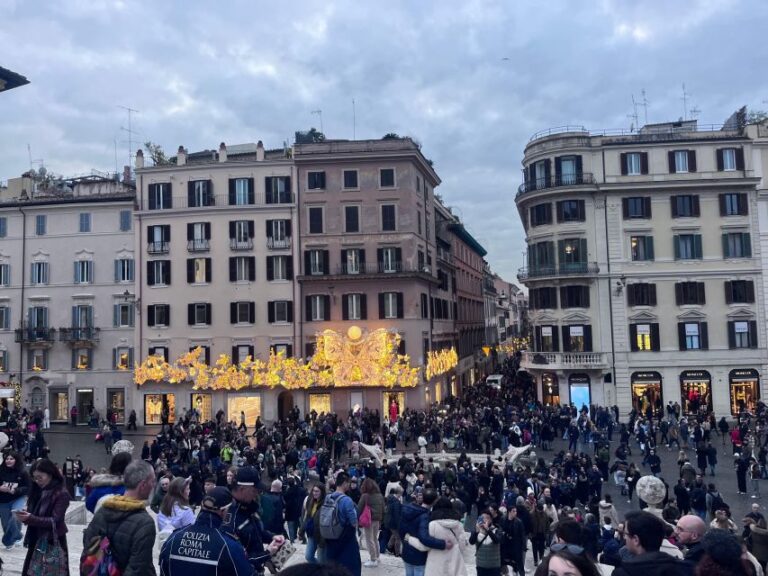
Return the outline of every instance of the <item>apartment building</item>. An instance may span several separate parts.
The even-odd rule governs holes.
[[[299,246],[293,241],[297,227],[296,177],[294,165],[287,150],[267,151],[259,142],[191,153],[180,147],[173,163],[148,167],[140,150],[136,157],[138,207],[135,213],[136,292],[133,296],[137,311],[136,348],[141,359],[158,354],[170,361],[200,346],[208,363],[215,362],[220,354],[227,354],[237,363],[249,356],[265,360],[272,349],[293,356],[297,351],[297,308],[293,281]],[[222,409],[227,417],[239,421],[241,410],[250,426],[258,415],[269,421],[286,417],[293,404],[275,390],[249,389],[242,391],[193,391],[189,386],[158,381],[135,390],[134,404],[146,424],[159,424],[164,407],[173,417],[194,406],[206,420]]]
[[[95,407],[103,418],[112,412],[123,422],[132,382],[134,308],[125,296],[134,291],[134,251],[132,213],[135,200],[134,186],[126,178],[122,182],[115,176],[98,174],[62,180],[45,178],[43,173],[30,173],[11,179],[0,195],[0,380],[0,399],[13,405],[15,384],[21,383],[21,406],[31,409],[49,408],[52,422],[69,421],[71,407],[77,406],[79,423],[87,422],[90,409]]]
[[[437,286],[434,199],[434,190],[441,180],[411,138],[386,138],[381,140],[344,141],[340,140],[296,144],[293,156],[297,171],[299,202],[297,227],[300,231],[301,268],[298,280],[301,323],[298,337],[306,357],[313,353],[318,334],[329,329],[344,335],[352,325],[359,327],[364,335],[378,329],[384,329],[400,335],[399,353],[409,355],[412,366],[423,366],[431,344],[430,295]],[[413,389],[384,389],[372,382],[355,385],[294,393],[294,401],[308,410],[344,413],[365,406],[388,414],[391,408],[420,407],[438,399],[442,392],[427,384]]]
[[[437,351],[454,349],[458,352],[458,332],[456,324],[456,318],[458,311],[458,302],[456,280],[456,267],[452,251],[453,247],[448,226],[455,222],[456,218],[449,209],[444,205],[439,197],[435,195],[435,225],[437,277],[437,285],[432,288],[430,299],[432,319],[431,327],[432,335],[432,350]],[[436,378],[433,384],[435,391],[434,398],[440,398],[445,394],[458,395],[458,385],[455,367]]]
[[[494,274],[492,278],[497,296],[496,307],[497,319],[498,341],[503,342],[508,339],[524,337],[525,316],[527,308],[525,304],[525,296],[518,286],[501,278],[498,274]]]
[[[528,288],[533,339],[532,349],[523,355],[522,367],[534,376],[544,403],[617,404],[624,414],[632,408],[646,410],[678,401],[687,413],[706,405],[719,416],[736,414],[742,407],[751,408],[765,395],[766,348],[764,255],[757,208],[766,212],[757,192],[765,186],[765,126],[746,126],[738,113],[721,126],[699,126],[695,120],[649,125],[636,132],[592,133],[581,127],[566,127],[535,134],[525,148],[522,183],[515,198],[528,243],[527,264],[517,276]]]

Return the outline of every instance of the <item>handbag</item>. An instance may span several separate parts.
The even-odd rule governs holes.
[[[280,572],[287,562],[295,552],[296,548],[287,538],[277,551],[272,554],[270,559],[266,566],[271,570],[272,574],[276,574]]]
[[[57,533],[54,519],[51,517],[51,526],[53,537],[53,542],[49,542],[48,538],[38,538],[35,549],[30,560],[27,576],[64,576],[68,574],[68,555],[61,545]]]
[[[360,515],[358,522],[359,527],[363,528],[367,528],[371,526],[372,522],[372,517],[371,510],[368,504],[366,503]]]

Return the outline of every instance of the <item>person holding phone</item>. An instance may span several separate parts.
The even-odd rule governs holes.
[[[475,528],[470,535],[469,543],[476,546],[476,566],[477,576],[501,576],[501,552],[500,547],[501,535],[498,529],[493,522],[490,510],[485,509],[480,515]]]
[[[23,458],[16,452],[8,452],[3,457],[2,463],[0,463],[0,520],[3,530],[2,543],[8,551],[15,546],[22,546],[22,533],[20,524],[13,512],[24,508],[29,488],[29,477],[25,470]]]

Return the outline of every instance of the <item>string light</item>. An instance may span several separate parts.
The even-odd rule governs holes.
[[[454,347],[436,351],[429,351],[427,355],[427,364],[425,372],[428,380],[445,373],[454,368],[458,365],[458,355]]]

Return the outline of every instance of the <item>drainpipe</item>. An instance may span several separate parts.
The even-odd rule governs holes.
[[[604,222],[605,240],[606,262],[608,277],[609,315],[611,343],[611,364],[612,382],[615,392],[617,387],[616,375],[614,325],[613,309],[612,298],[613,300],[610,252],[608,239],[607,194],[604,197]],[[603,148],[602,157],[603,183],[605,183],[605,152]],[[614,394],[614,403],[617,402],[615,393]]]
[[[22,252],[21,279],[22,277],[21,288],[20,308],[19,317],[19,326],[21,330],[21,337],[19,343],[18,381],[21,389],[23,380],[24,334],[24,325],[23,318],[24,318],[26,271],[26,215],[23,209],[19,205],[18,209],[22,216]]]

